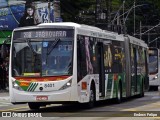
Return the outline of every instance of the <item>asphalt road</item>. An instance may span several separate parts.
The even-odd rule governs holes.
[[[158,91],[152,91],[150,92],[146,92],[144,97],[140,98],[132,98],[125,100],[120,104],[115,104],[114,100],[110,100],[99,102],[98,102],[94,108],[90,109],[86,109],[86,108],[83,104],[77,105],[63,105],[59,104],[53,105],[49,105],[45,107],[41,107],[41,109],[39,110],[30,110],[27,104],[17,105],[13,105],[9,102],[9,98],[8,93],[0,93],[0,111],[3,112],[8,112],[12,114],[12,119],[19,120],[17,119],[22,119],[21,117],[29,116],[31,117],[26,119],[35,119],[39,120],[42,119],[56,120],[54,119],[61,120],[59,119],[72,120],[70,119],[79,120],[86,119],[87,117],[87,120],[112,120],[119,119],[117,120],[124,119],[122,120],[137,119],[148,119],[148,120],[152,119],[156,120],[160,119],[160,95]],[[43,116],[42,118],[33,118],[34,115],[36,116],[37,115],[38,117]],[[3,119],[9,119],[2,117],[4,118],[0,118],[0,120]],[[33,115],[32,113],[36,113]]]

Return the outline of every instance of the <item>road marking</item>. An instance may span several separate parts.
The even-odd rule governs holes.
[[[7,106],[9,106],[14,105],[12,103],[8,102],[0,101],[0,107]]]
[[[119,111],[137,111],[139,109],[131,108],[129,109],[124,109]]]
[[[12,103],[8,102],[0,102],[0,104],[8,104],[12,105]]]
[[[8,106],[10,105],[5,104],[7,105],[3,104],[5,105],[0,105],[0,107]]]
[[[10,109],[0,110],[0,112],[9,111],[13,111],[23,109],[30,108],[27,106],[22,106],[24,107],[19,107]]]

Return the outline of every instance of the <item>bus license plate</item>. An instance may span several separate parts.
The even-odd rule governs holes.
[[[48,96],[36,96],[36,100],[39,101],[44,101],[48,100]]]

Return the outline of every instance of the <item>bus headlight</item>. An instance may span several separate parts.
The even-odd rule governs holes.
[[[157,79],[158,77],[158,75],[155,75],[153,78],[153,80]]]
[[[157,75],[153,78],[157,79],[158,77],[158,75]]]
[[[72,80],[73,79],[70,80],[62,86],[59,90],[63,90],[71,86]]]
[[[14,88],[18,90],[23,91],[23,89],[14,81],[12,82],[13,88]]]

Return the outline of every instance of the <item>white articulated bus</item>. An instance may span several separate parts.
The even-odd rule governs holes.
[[[158,88],[159,85],[160,87],[160,54],[159,49],[154,47],[150,47],[149,50],[149,85],[151,89],[154,88],[152,89],[157,90]]]
[[[67,22],[65,23],[45,23],[35,26],[18,28],[14,29],[12,36],[10,56],[9,83],[10,99],[13,104],[28,103],[30,109],[39,109],[43,105],[58,103],[62,103],[62,104],[75,102],[82,103],[87,103],[89,107],[93,106],[95,101],[97,101],[116,98],[118,102],[121,102],[122,98],[127,98],[136,95],[144,96],[144,90],[148,88],[148,57],[147,53],[148,49],[147,45],[142,41],[128,35],[119,35],[116,33],[102,30],[96,27]]]

